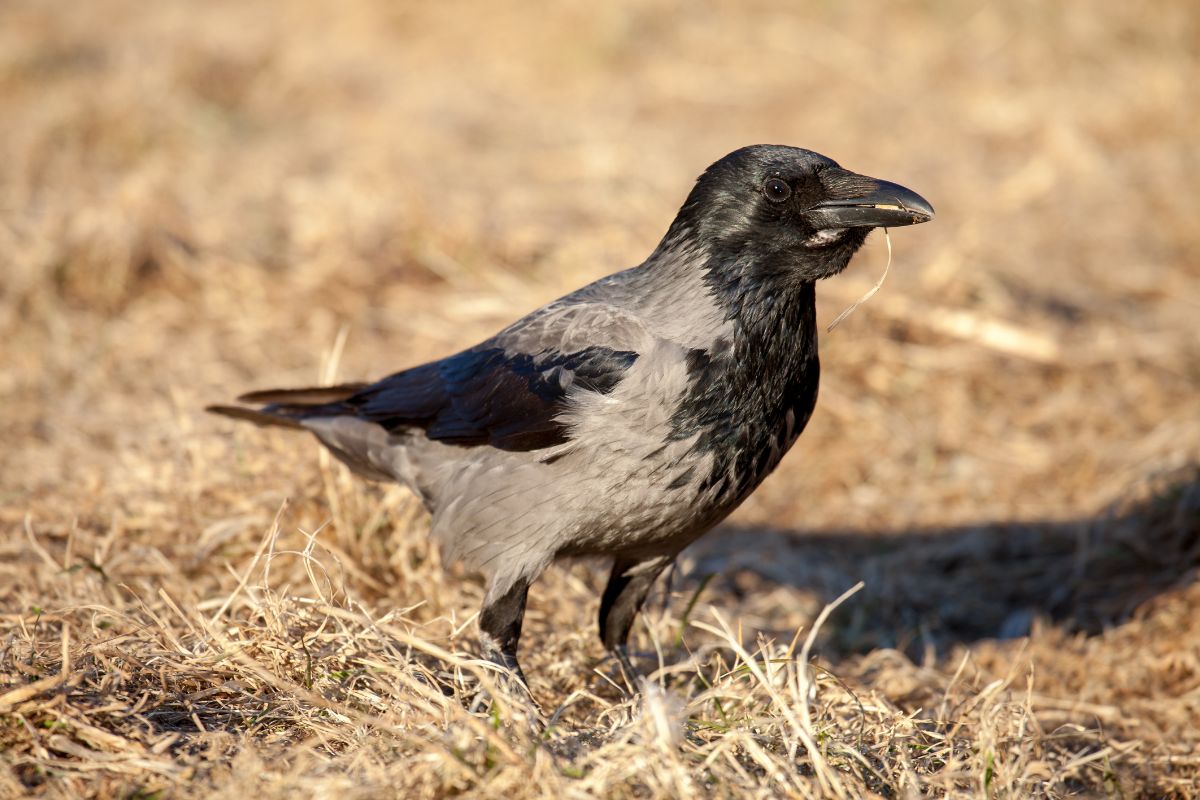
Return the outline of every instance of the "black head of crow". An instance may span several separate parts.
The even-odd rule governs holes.
[[[753,146],[736,151],[710,166],[698,181],[669,230],[667,238],[690,235],[723,265],[739,265],[742,269],[720,270],[724,277],[735,278],[746,272],[764,281],[795,285],[828,277],[843,270],[872,228],[909,225],[929,220],[934,212],[924,199],[902,186],[853,173],[817,153],[783,146]]]
[[[859,175],[812,151],[782,146],[751,146],[731,153],[703,173],[656,250],[639,266],[605,277],[526,315],[484,342],[445,358],[403,370],[375,383],[251,393],[239,399],[258,408],[220,406],[209,409],[244,420],[307,429],[338,457],[363,476],[404,483],[418,495],[432,514],[432,532],[449,558],[460,558],[487,575],[488,587],[480,619],[481,645],[489,657],[520,675],[516,652],[529,585],[549,563],[560,557],[600,555],[614,559],[599,611],[600,637],[631,675],[634,670],[624,650],[630,627],[654,581],[682,549],[727,516],[774,468],[806,424],[815,405],[819,373],[813,282],[843,271],[872,228],[914,224],[932,219],[933,209],[918,194],[895,184]]]

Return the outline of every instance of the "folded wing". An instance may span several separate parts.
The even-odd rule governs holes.
[[[611,393],[640,355],[636,348],[646,334],[636,319],[608,307],[545,308],[485,343],[443,359],[401,371],[372,384],[345,384],[340,386],[254,392],[238,399],[242,402],[262,407],[212,406],[209,411],[262,424],[303,427],[304,420],[348,416],[375,423],[392,432],[421,428],[429,439],[460,446],[486,445],[509,451],[537,450],[567,442],[568,430],[559,418],[574,391]]]
[[[454,445],[488,445],[505,450],[535,450],[566,442],[567,430],[558,420],[572,387],[602,393],[610,393],[639,355],[598,345],[568,353],[550,349],[535,353],[507,353],[503,348],[481,346],[442,360],[401,372],[370,386],[343,402],[359,418],[374,422],[392,431],[408,427],[422,428],[428,438]]]

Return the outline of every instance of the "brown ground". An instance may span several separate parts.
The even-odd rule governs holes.
[[[5,0],[0,18],[0,796],[263,797],[573,796],[1200,796],[1200,166],[1200,14],[1192,2],[814,3],[795,13],[776,3],[565,3],[499,12],[500,4]],[[668,665],[640,701],[625,701],[592,630],[601,566],[554,568],[535,588],[522,652],[537,700],[558,720],[540,745],[510,703],[488,718],[463,711],[463,698],[492,674],[472,660],[479,581],[441,568],[424,535],[427,522],[404,490],[359,483],[302,437],[235,425],[199,411],[244,389],[378,375],[469,344],[542,301],[647,255],[698,172],[718,155],[753,141],[799,144],[921,191],[939,210],[935,223],[894,232],[895,261],[885,289],[822,341],[825,377],[816,417],[784,465],[726,526],[694,548],[635,633],[647,667]],[[884,242],[875,237],[847,274],[820,287],[825,321],[859,295],[884,267]],[[823,606],[860,579],[866,586],[823,622],[810,652],[802,649]]]

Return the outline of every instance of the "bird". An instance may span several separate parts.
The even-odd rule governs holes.
[[[528,687],[517,654],[530,584],[553,562],[563,558],[601,556],[613,562],[597,615],[600,639],[630,679],[637,674],[627,648],[631,627],[655,581],[683,550],[737,508],[778,464],[806,426],[816,406],[819,378],[815,282],[842,273],[871,230],[926,222],[935,216],[931,204],[907,187],[852,172],[814,151],[782,145],[751,145],[719,158],[700,175],[664,236],[643,263],[599,279],[531,312],[484,341],[441,359],[410,367],[373,383],[250,392],[238,398],[240,405],[213,405],[206,410],[236,419],[308,431],[335,456],[364,478],[403,483],[431,513],[431,534],[445,555],[484,575],[486,586],[478,623],[482,654]]]

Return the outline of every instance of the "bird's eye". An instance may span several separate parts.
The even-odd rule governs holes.
[[[791,195],[791,187],[784,181],[778,178],[770,178],[764,183],[763,190],[767,199],[775,203],[780,203],[786,201]]]

